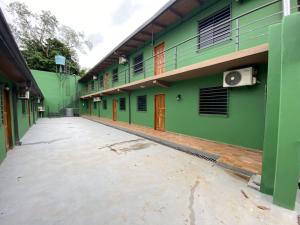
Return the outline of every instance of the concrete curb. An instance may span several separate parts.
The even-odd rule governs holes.
[[[134,134],[135,135],[146,139],[169,147],[198,157],[209,161],[214,162],[219,166],[226,169],[230,170],[234,172],[245,176],[250,177],[255,174],[249,171],[236,167],[223,163],[217,162],[219,156],[217,155],[205,152],[198,149],[193,148],[182,145],[177,144],[173,142],[168,141],[139,132],[133,131],[132,130],[117,126],[103,122],[89,118],[85,117],[81,117],[88,120],[99,123],[105,126],[106,126],[120,130],[130,134]]]

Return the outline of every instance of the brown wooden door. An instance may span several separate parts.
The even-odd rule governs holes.
[[[27,100],[27,104],[28,108],[27,106],[28,110],[28,118],[29,128],[31,125],[31,113],[30,100]]]
[[[3,90],[3,112],[4,124],[5,140],[5,144],[6,150],[10,150],[8,149],[12,147],[12,131],[11,118],[10,103],[9,92],[5,90]]]
[[[160,94],[155,96],[155,129],[161,131],[165,131],[165,96],[164,94]]]
[[[108,89],[109,87],[109,74],[105,74],[103,78],[103,89]]]
[[[113,99],[112,115],[113,121],[116,121],[117,119],[117,103],[116,99]]]
[[[166,44],[162,43],[156,46],[155,45],[154,52],[155,57],[154,60],[154,75],[158,75],[164,73],[165,69],[165,52],[164,54],[165,49],[165,45]]]

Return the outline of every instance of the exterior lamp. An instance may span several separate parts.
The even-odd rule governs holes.
[[[181,98],[181,94],[178,94],[176,97],[177,102],[178,101],[181,101],[182,97]]]

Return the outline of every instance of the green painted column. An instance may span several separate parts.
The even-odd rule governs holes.
[[[300,20],[300,14],[297,13],[284,18],[282,24],[282,36],[281,45],[282,49],[281,56],[281,72],[280,95],[278,133],[277,160],[276,159],[275,181],[273,199],[274,203],[283,207],[294,210],[297,190],[297,183],[299,176],[299,171],[300,131],[300,121],[299,117],[300,113],[300,105],[299,101],[300,97]]]
[[[266,118],[265,119],[265,129],[263,149],[263,162],[262,171],[261,192],[272,195],[274,190],[275,171],[277,150],[278,136],[279,105],[280,92],[281,58],[281,45],[277,43],[281,43],[281,24],[277,24],[269,27],[269,45],[268,66],[267,89]]]

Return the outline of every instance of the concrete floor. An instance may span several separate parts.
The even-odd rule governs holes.
[[[23,145],[18,147],[8,153],[6,160],[0,166],[0,225],[79,225],[118,225],[122,224],[135,225],[145,224],[158,225],[208,225],[263,224],[268,225],[275,224],[282,225],[297,224],[298,204],[296,211],[291,211],[280,208],[271,203],[271,198],[247,187],[246,181],[207,161],[140,138],[136,136],[80,118],[62,118],[58,119],[40,119],[37,124],[32,127],[23,139]]]

